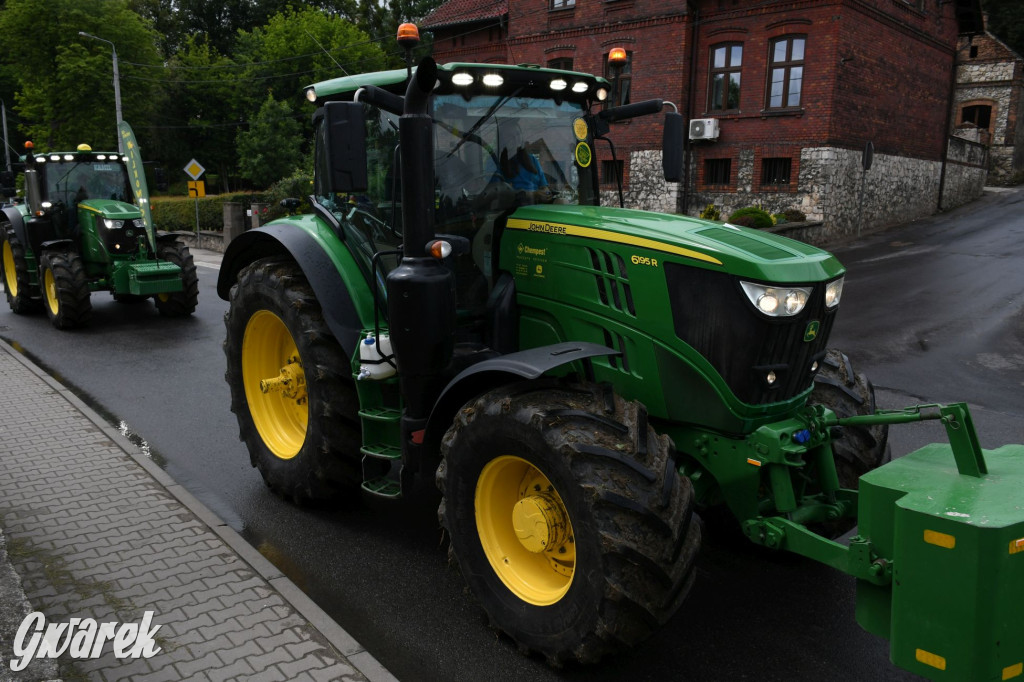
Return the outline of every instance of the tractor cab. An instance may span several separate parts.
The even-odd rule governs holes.
[[[575,214],[582,207],[599,207],[601,200],[594,148],[596,140],[603,140],[611,121],[658,113],[668,104],[657,99],[623,107],[603,107],[612,92],[610,82],[594,75],[530,66],[454,63],[436,66],[437,85],[424,97],[425,118],[429,120],[429,150],[423,149],[416,166],[430,165],[431,175],[413,177],[413,193],[403,186],[402,156],[399,152],[399,133],[410,73],[404,69],[319,82],[307,89],[307,99],[321,107],[314,118],[316,127],[315,200],[324,213],[330,213],[380,294],[382,306],[386,293],[383,281],[409,251],[410,238],[418,248],[436,235],[449,251],[443,260],[454,275],[460,338],[507,350],[515,345],[514,339],[498,340],[485,319],[500,301],[512,278],[497,267],[501,237],[511,217],[521,215],[525,207],[551,208]],[[412,226],[404,210],[413,195],[417,226]],[[344,159],[336,155],[342,146],[348,150]]]

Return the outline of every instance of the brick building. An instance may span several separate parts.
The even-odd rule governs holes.
[[[710,203],[725,212],[756,203],[773,212],[795,207],[824,224],[829,237],[855,233],[866,220],[873,225],[900,222],[934,212],[939,206],[948,207],[975,198],[983,186],[983,146],[960,139],[948,145],[958,34],[982,30],[978,0],[698,0],[668,4],[653,0],[504,0],[483,5],[471,0],[449,0],[423,21],[422,27],[433,32],[436,60],[530,63],[609,75],[606,58],[611,47],[625,47],[629,60],[620,78],[623,101],[659,98],[675,103],[691,122],[686,181],[670,185],[660,179],[660,122],[638,119],[613,125],[617,162],[599,147],[603,183],[611,195],[617,173],[623,176],[628,206],[694,214]],[[865,172],[861,162],[868,142],[873,146],[872,167]]]
[[[954,117],[955,135],[989,145],[989,162],[988,183],[996,185],[1010,184],[1024,173],[1024,74],[1024,59],[994,36],[986,33],[961,36],[959,46]]]

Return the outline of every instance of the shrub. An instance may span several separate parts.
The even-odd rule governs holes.
[[[204,197],[197,199],[186,197],[151,197],[151,209],[155,226],[160,230],[196,232],[197,201],[198,201],[199,230],[223,231],[223,203],[228,201],[240,203],[247,211],[253,203],[271,204],[272,200],[269,194],[255,193],[240,193]],[[279,216],[285,212],[278,206]],[[268,211],[268,216],[273,217]]]
[[[710,203],[700,212],[699,217],[703,219],[715,221],[720,219],[721,215],[717,207],[714,204]]]
[[[787,222],[786,215],[783,213],[771,214],[773,222],[777,225],[778,224]]]
[[[802,222],[806,220],[806,215],[802,212],[796,209],[787,209],[783,214],[787,222]]]
[[[773,226],[772,216],[759,207],[752,206],[739,209],[735,211],[729,216],[728,220],[731,224],[745,226],[751,226],[760,229],[769,228]],[[740,218],[751,218],[751,225],[744,222],[737,222]]]
[[[755,227],[755,220],[753,216],[747,215],[741,215],[734,218],[730,216],[728,223],[736,226],[747,227]]]

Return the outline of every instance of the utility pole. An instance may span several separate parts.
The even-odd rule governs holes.
[[[8,172],[12,172],[12,167],[10,155],[10,148],[8,140],[8,135],[6,115],[5,103],[0,100],[0,118],[2,118],[3,139],[6,161],[6,169]]]
[[[113,80],[115,99],[116,128],[117,132],[116,137],[118,145],[118,151],[123,154],[124,151],[120,133],[120,124],[122,120],[121,95],[120,95],[118,62],[116,51],[116,47],[112,41],[101,38],[79,30],[79,35],[107,43],[111,46],[113,59]]]

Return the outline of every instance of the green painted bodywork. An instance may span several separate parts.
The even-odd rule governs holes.
[[[662,428],[679,441],[678,426],[690,424],[728,434],[746,434],[771,421],[789,416],[806,401],[806,393],[780,403],[751,405],[740,402],[708,361],[676,336],[664,267],[666,263],[729,273],[757,281],[804,284],[831,280],[845,272],[835,257],[819,249],[775,235],[679,216],[607,207],[538,205],[519,208],[509,219],[501,246],[500,268],[515,274],[520,310],[520,344],[524,349],[568,340],[606,344],[610,335],[629,360],[628,369],[613,357],[594,360],[599,380],[611,381],[622,396],[645,403],[652,417],[667,422]],[[625,306],[601,302],[594,280],[600,274],[621,284],[628,283],[634,293],[635,315]],[[619,255],[627,270],[622,274],[595,271],[589,249]],[[568,226],[600,231],[592,236],[574,236]]]
[[[858,581],[857,618],[863,628],[891,640],[891,658],[896,665],[936,680],[1010,680],[1024,661],[1024,622],[1019,613],[1024,594],[1024,445],[1009,445],[983,453],[988,472],[978,477],[959,473],[950,445],[932,444],[865,475],[860,482],[860,536],[870,539],[875,552],[893,564],[893,585],[885,588]]]

